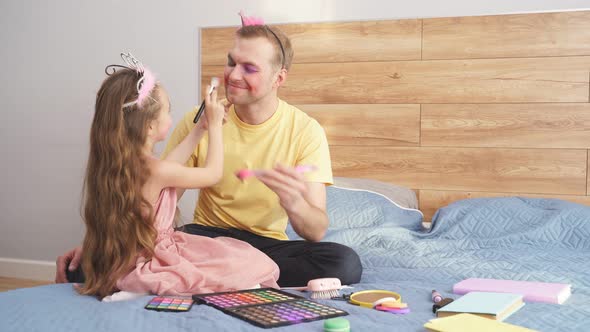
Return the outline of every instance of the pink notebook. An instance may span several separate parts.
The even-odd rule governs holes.
[[[470,278],[457,283],[453,287],[453,293],[458,294],[465,294],[473,291],[486,292],[498,292],[519,294],[523,296],[525,302],[540,302],[561,304],[567,300],[571,294],[571,285],[567,284],[539,282],[504,280],[494,279]]]

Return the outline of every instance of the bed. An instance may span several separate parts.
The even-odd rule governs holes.
[[[292,38],[296,54],[292,70],[280,96],[317,119],[327,131],[337,185],[328,188],[328,212],[331,223],[325,240],[349,245],[359,253],[364,269],[362,279],[352,290],[383,289],[398,291],[411,308],[411,314],[396,315],[350,305],[341,301],[324,301],[348,312],[353,331],[424,331],[423,324],[433,318],[430,294],[432,288],[452,298],[452,284],[469,277],[483,277],[570,283],[574,294],[562,305],[529,303],[508,318],[507,322],[542,331],[586,331],[590,325],[590,210],[588,152],[590,144],[590,11],[576,12],[377,21],[289,24],[281,26]],[[71,330],[98,331],[158,331],[162,330],[199,331],[254,331],[258,328],[206,306],[196,306],[188,313],[158,313],[142,309],[150,297],[115,303],[104,303],[75,293],[71,285],[51,285],[0,293],[0,331]],[[235,27],[201,28],[200,80],[206,84],[212,76],[220,76]],[[282,330],[322,331],[322,321],[278,328]]]
[[[332,224],[325,240],[346,244],[359,252],[364,269],[361,282],[346,292],[368,289],[384,289],[399,292],[413,311],[406,315],[396,315],[352,305],[342,301],[328,300],[320,301],[347,311],[352,330],[381,331],[424,331],[423,324],[434,317],[432,312],[431,289],[437,289],[443,296],[458,297],[451,292],[454,283],[469,277],[483,277],[572,283],[573,294],[563,305],[530,303],[508,318],[507,322],[542,331],[584,331],[590,323],[590,222],[590,207],[561,200],[516,197],[468,199],[456,202],[439,210],[433,218],[431,229],[423,228],[421,212],[394,201],[402,196],[411,197],[412,191],[399,190],[393,195],[353,188],[329,187],[328,192],[328,208]],[[60,284],[10,291],[0,294],[0,331],[68,330],[103,331],[158,331],[162,330],[191,331],[257,331],[261,329],[208,306],[199,305],[184,313],[164,313],[144,310],[149,296],[124,302],[104,303],[90,297],[77,295],[70,284]],[[277,328],[286,331],[322,331],[323,321],[317,321]],[[304,296],[308,293],[294,292]]]

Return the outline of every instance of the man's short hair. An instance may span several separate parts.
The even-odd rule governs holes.
[[[236,35],[241,38],[252,38],[261,37],[266,39],[274,46],[275,50],[274,64],[280,68],[284,68],[288,71],[291,65],[294,53],[290,40],[279,28],[266,25],[247,25],[249,26],[244,26],[237,30]]]

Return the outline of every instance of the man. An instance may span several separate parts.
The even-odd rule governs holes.
[[[326,184],[332,184],[331,164],[326,136],[320,125],[306,114],[278,98],[278,88],[285,83],[293,55],[290,40],[278,29],[263,25],[251,25],[239,28],[224,71],[224,79],[227,99],[230,105],[224,130],[225,162],[223,179],[217,184],[201,190],[194,216],[195,223],[182,226],[185,232],[209,237],[226,236],[242,240],[264,252],[276,262],[280,269],[279,286],[305,286],[309,280],[322,277],[338,277],[345,285],[359,282],[362,270],[359,257],[351,248],[335,243],[319,242],[324,236],[329,223],[326,211]],[[56,282],[66,282],[66,264],[69,263],[69,272],[77,269],[81,249],[77,248],[58,258]],[[164,154],[172,150],[191,130],[195,111],[187,114],[174,131]],[[192,166],[203,165],[206,154],[207,139],[203,138],[188,162]],[[258,170],[255,179],[239,180],[234,173],[245,168]],[[287,222],[305,241],[289,241],[285,233]],[[313,165],[317,170],[304,174],[297,172],[294,166]],[[76,281],[76,275],[70,275],[68,281]],[[207,123],[199,123],[200,127],[205,131]],[[179,189],[179,198],[185,190]]]

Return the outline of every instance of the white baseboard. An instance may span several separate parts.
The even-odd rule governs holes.
[[[49,261],[44,261],[20,259],[13,259],[0,257],[0,276],[5,277],[26,279],[42,281],[52,281],[55,279],[56,263]]]

